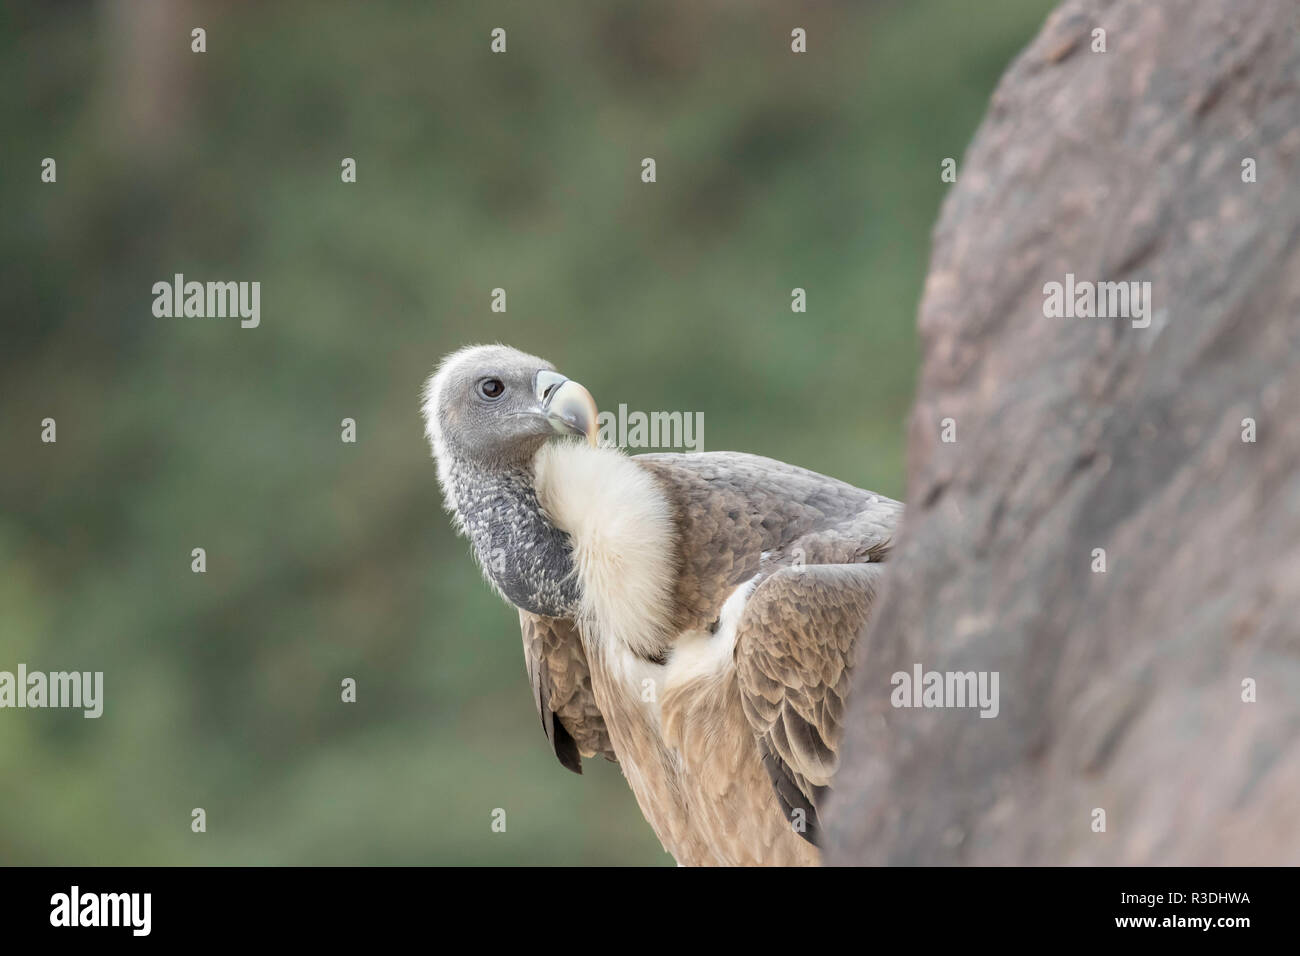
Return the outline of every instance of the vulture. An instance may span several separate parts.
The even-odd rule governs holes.
[[[602,756],[618,763],[649,824],[680,865],[811,865],[819,862],[819,809],[835,772],[855,644],[867,624],[902,506],[896,501],[777,460],[737,452],[646,453],[633,456],[598,444],[597,406],[587,389],[555,371],[550,363],[501,344],[466,347],[446,357],[424,387],[422,411],[446,507],[492,586],[518,611],[527,671],[546,738],[562,766],[580,774],[582,757]]]

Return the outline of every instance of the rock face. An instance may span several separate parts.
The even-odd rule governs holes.
[[[941,213],[919,318],[925,361],[910,427],[908,513],[872,633],[861,644],[842,763],[827,813],[828,863],[845,864],[1300,864],[1300,14],[1291,0],[1242,5],[1234,0],[1068,0],[1004,76]],[[891,706],[891,674],[925,670],[999,672],[1000,710],[991,720],[970,709],[902,709]],[[1046,284],[1084,281],[1150,282],[1150,319],[1047,316]],[[1105,29],[1106,52],[1092,52],[1097,28]]]

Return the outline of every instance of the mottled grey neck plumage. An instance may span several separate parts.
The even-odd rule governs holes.
[[[447,477],[457,514],[487,576],[515,606],[546,617],[575,618],[578,612],[580,595],[569,536],[546,519],[537,500],[531,472],[522,467],[503,471],[488,471],[455,459]]]

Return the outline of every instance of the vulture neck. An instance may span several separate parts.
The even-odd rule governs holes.
[[[463,462],[454,462],[448,476],[457,515],[487,577],[511,603],[524,610],[546,617],[575,618],[580,610],[580,592],[569,537],[546,517],[538,501],[531,470],[525,467],[488,471]]]
[[[567,536],[579,587],[579,632],[589,653],[613,662],[663,662],[670,647],[674,589],[678,573],[676,514],[667,492],[651,472],[617,450],[561,440],[546,443],[533,459],[533,486],[543,514]]]

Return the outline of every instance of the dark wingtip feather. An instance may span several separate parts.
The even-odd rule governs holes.
[[[781,758],[769,749],[765,741],[760,741],[763,765],[773,785],[784,814],[788,820],[792,820],[794,809],[801,809],[804,813],[805,829],[794,829],[808,843],[820,847],[820,823],[815,804],[800,788],[789,768]],[[825,787],[814,787],[815,795],[819,797]]]
[[[576,742],[560,720],[555,719],[553,723],[554,731],[554,736],[552,740],[554,751],[561,764],[566,768],[579,775],[583,774],[581,758]]]

